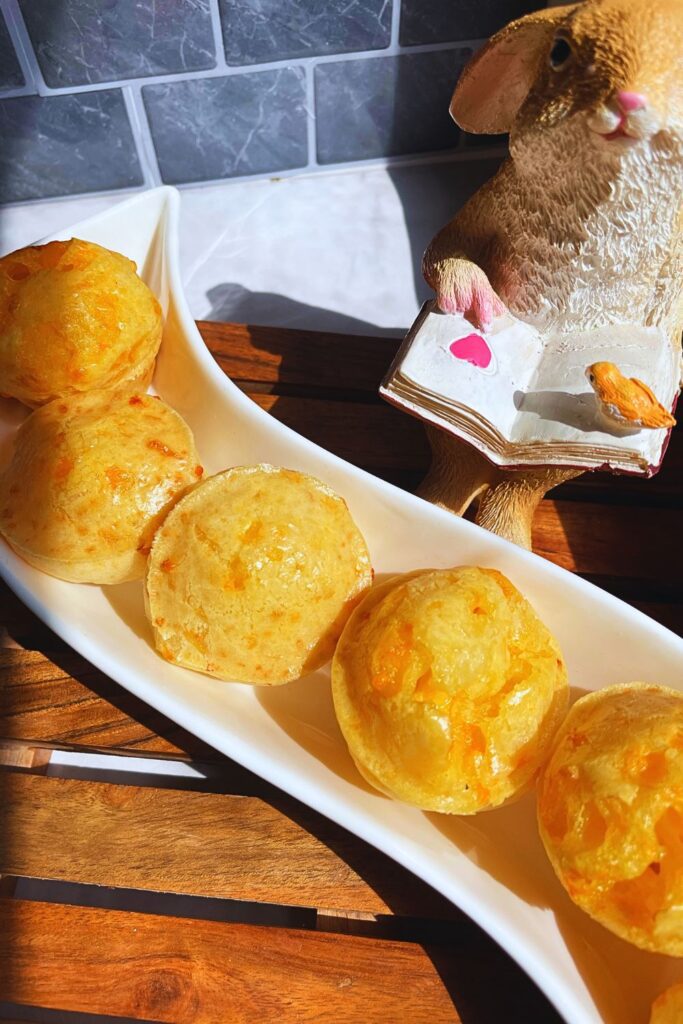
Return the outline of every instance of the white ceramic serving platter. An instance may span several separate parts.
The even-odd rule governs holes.
[[[62,582],[30,568],[0,542],[0,572],[19,597],[76,650],[127,689],[217,749],[376,846],[452,900],[506,949],[539,985],[570,1024],[646,1024],[651,998],[683,974],[677,960],[641,952],[611,935],[573,906],[553,875],[537,835],[532,794],[513,805],[468,819],[424,813],[370,791],[352,765],[334,718],[327,670],[277,689],[220,682],[167,664],[155,654],[144,613],[141,582],[105,589]],[[474,564],[499,568],[526,594],[560,642],[576,692],[637,679],[683,688],[683,641],[647,617],[567,572],[354,467],[305,440],[263,412],[221,372],[206,349],[185,304],[179,272],[178,247],[179,196],[172,188],[159,188],[133,198],[56,236],[85,238],[129,255],[161,300],[168,316],[154,387],[189,423],[208,474],[236,464],[268,462],[314,473],[343,495],[367,540],[378,575],[419,568]],[[16,425],[26,413],[17,403],[6,401],[0,406],[0,456],[7,457]],[[347,430],[355,429],[350,404]]]

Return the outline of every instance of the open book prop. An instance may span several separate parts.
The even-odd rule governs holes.
[[[546,335],[508,313],[496,318],[490,331],[478,331],[461,315],[441,314],[434,302],[425,303],[379,390],[390,402],[471,444],[496,466],[508,469],[555,466],[583,470],[605,469],[649,476],[659,469],[668,441],[670,429],[640,429],[612,422],[587,377],[587,368],[594,363],[613,362],[625,376],[642,380],[667,410],[671,410],[677,397],[680,355],[659,328],[625,325]]]

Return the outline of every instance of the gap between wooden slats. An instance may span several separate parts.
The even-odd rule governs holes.
[[[137,1024],[134,1018],[95,1014],[85,1014],[61,1010],[52,1010],[42,1007],[12,1004],[0,1000],[0,1023],[5,1024],[60,1024]]]

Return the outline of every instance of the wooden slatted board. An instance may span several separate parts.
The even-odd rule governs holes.
[[[0,590],[0,1019],[57,1021],[114,1018],[183,1022],[431,1022],[557,1024],[558,1015],[506,954],[451,905],[378,852],[219,755],[121,689],[68,648],[7,590]],[[413,488],[426,470],[428,451],[421,425],[379,401],[376,388],[398,345],[391,340],[207,323],[199,326],[219,365],[269,413],[329,450],[401,486]],[[683,434],[676,430],[662,472],[654,481],[587,475],[556,491],[541,504],[534,533],[534,550],[558,564],[585,576],[680,632],[683,622],[680,582],[683,566],[678,527],[683,493]],[[88,768],[69,767],[68,750],[96,753]],[[178,761],[200,765],[199,775],[173,775]],[[138,756],[132,775],[112,755]]]

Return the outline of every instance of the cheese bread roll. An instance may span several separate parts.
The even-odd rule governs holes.
[[[154,531],[172,504],[202,474],[190,429],[177,413],[159,400],[146,394],[127,390],[122,392],[100,391],[58,399],[34,411],[18,430],[12,461],[0,478],[0,531],[17,553],[32,565],[52,575],[70,581],[111,584],[142,577]]]
[[[541,837],[556,873],[572,899],[591,916],[623,938],[644,949],[683,957],[683,693],[652,684],[633,683],[614,686],[588,694],[573,706],[559,732],[538,791],[538,815]]]
[[[669,987],[653,1002],[649,1024],[683,1024],[683,982]]]
[[[373,578],[367,547],[342,498],[317,479],[286,469],[260,465],[230,469],[208,479],[179,502],[154,538],[146,581],[148,612],[159,653],[171,662],[227,680],[274,685],[285,683],[321,666],[329,659],[349,613]]]
[[[557,643],[526,600],[501,573],[489,569],[462,567],[421,573],[374,588],[352,615],[336,649],[332,670],[333,697],[339,723],[353,757],[365,778],[385,793],[427,810],[469,815],[500,804],[527,789],[542,764],[566,708],[568,689],[566,670]]]
[[[155,358],[161,341],[162,319],[160,306],[150,289],[136,274],[136,264],[124,256],[92,243],[74,239],[20,249],[0,259],[0,392],[35,407],[61,396],[129,384],[144,389],[151,379]]]

